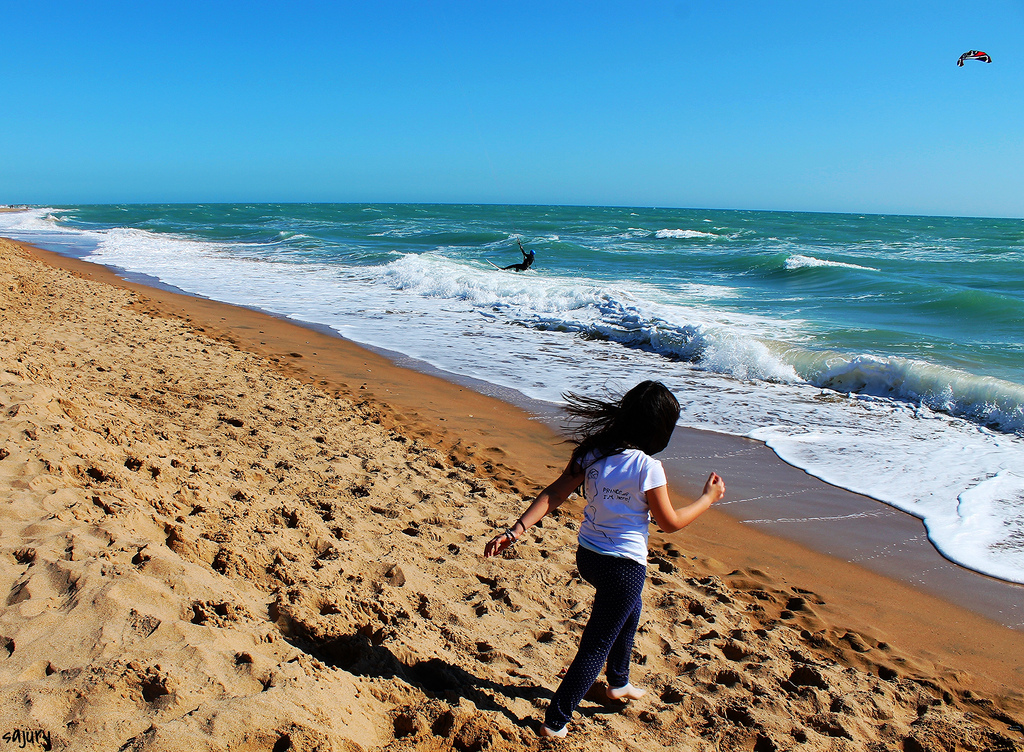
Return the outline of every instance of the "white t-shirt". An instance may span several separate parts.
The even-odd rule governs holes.
[[[647,560],[650,517],[646,491],[666,485],[666,476],[661,462],[636,449],[628,449],[622,452],[594,461],[592,454],[584,458],[585,476],[584,487],[587,504],[579,533],[579,545],[599,553],[631,559],[646,566]]]

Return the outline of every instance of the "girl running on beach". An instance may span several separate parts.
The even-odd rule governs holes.
[[[662,462],[650,457],[666,448],[680,413],[678,401],[661,382],[644,381],[613,403],[568,393],[566,411],[582,421],[573,440],[576,446],[563,473],[537,497],[513,526],[486,543],[485,556],[499,555],[546,515],[561,505],[573,491],[583,485],[586,508],[579,532],[576,560],[579,574],[596,588],[592,611],[577,652],[549,706],[539,734],[564,738],[571,715],[594,683],[602,668],[606,666],[607,696],[611,699],[639,699],[646,692],[629,684],[630,657],[641,610],[641,596],[646,574],[648,529],[650,516],[664,532],[674,532],[689,524],[725,494],[725,483],[715,472],[710,475],[698,500],[678,510],[670,502]]]

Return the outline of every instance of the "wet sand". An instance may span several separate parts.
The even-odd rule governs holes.
[[[485,560],[478,554],[489,533],[513,520],[527,498],[558,471],[566,452],[558,437],[529,413],[430,375],[404,369],[349,342],[260,313],[125,282],[101,267],[0,241],[3,268],[0,466],[0,576],[6,597],[0,620],[0,728],[46,730],[55,748],[172,749],[521,749],[552,744],[535,740],[533,727],[574,649],[590,595],[573,570],[575,505],[530,534],[507,560]],[[652,692],[626,708],[586,701],[560,749],[1017,749],[1024,740],[1024,635],[873,570],[816,552],[713,510],[681,534],[655,537],[633,678]],[[818,515],[830,506],[828,487],[787,468],[759,444],[684,431],[668,452],[695,476],[673,479],[677,497],[700,486],[710,458],[729,481],[730,515],[763,520],[767,496],[805,497]],[[868,564],[887,555],[883,545],[853,552]]]

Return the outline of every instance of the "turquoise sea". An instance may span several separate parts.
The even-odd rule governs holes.
[[[0,233],[157,280],[197,295],[262,309],[328,327],[351,340],[405,354],[439,368],[557,403],[565,389],[590,393],[627,388],[643,378],[660,378],[676,392],[685,406],[680,424],[763,440],[785,461],[823,479],[921,517],[933,544],[951,561],[1005,580],[1024,582],[1024,220],[598,207],[407,205],[181,205],[49,206],[0,216]],[[537,253],[535,266],[524,274],[494,269],[522,260],[516,240]]]

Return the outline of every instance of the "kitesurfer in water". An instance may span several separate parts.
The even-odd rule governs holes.
[[[525,271],[531,267],[535,259],[535,251],[526,252],[522,245],[518,239],[517,242],[524,258],[523,262],[507,266],[503,268],[504,270]]]

